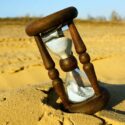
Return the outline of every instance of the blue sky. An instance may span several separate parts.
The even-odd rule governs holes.
[[[117,11],[121,16],[125,17],[125,0],[0,0],[0,17],[13,17],[29,15],[34,16],[44,16],[59,10],[65,8],[69,6],[74,6],[78,9],[79,13],[79,16],[77,16],[81,18],[85,18],[89,15],[96,17],[99,16],[104,16],[108,18],[113,10]]]

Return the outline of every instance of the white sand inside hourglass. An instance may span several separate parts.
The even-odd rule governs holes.
[[[66,89],[68,96],[69,100],[73,102],[81,102],[86,100],[93,96],[94,96],[94,92],[93,88],[92,88],[87,76],[86,75],[85,73],[81,71],[77,68],[75,69],[71,72],[68,72],[66,79]],[[79,75],[82,79],[82,85],[80,80],[79,82],[79,79],[75,79],[76,76],[78,76],[79,73]],[[77,74],[74,78],[74,75],[73,74]]]
[[[81,102],[86,100],[94,95],[94,91],[92,87],[80,87],[74,82],[76,81],[70,81],[70,82],[67,86],[67,92],[69,100],[73,102]]]

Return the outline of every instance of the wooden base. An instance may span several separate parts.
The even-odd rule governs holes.
[[[109,99],[109,95],[108,91],[104,88],[101,88],[101,94],[97,96],[98,95],[96,95],[89,99],[85,101],[84,102],[71,104],[68,108],[68,111],[71,112],[78,113],[93,114],[98,111],[104,108],[107,103]]]

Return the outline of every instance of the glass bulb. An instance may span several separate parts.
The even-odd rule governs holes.
[[[88,78],[85,73],[81,71],[77,68],[72,71],[68,72],[67,71],[66,77],[65,86],[64,86],[67,93],[68,97],[70,101],[76,103],[81,102],[86,100],[94,95],[94,91],[88,79]],[[59,56],[62,59],[68,58],[68,56],[70,56],[72,52],[71,53],[72,40],[66,37],[59,37],[59,36],[58,32],[55,32],[51,34],[50,35],[45,37],[46,38],[43,38],[44,43],[46,43],[46,45],[50,51],[54,53],[54,54]]]
[[[93,96],[94,95],[94,91],[85,73],[81,71],[77,68],[72,71],[68,72],[67,71],[65,83],[65,87],[68,97],[70,101],[75,103],[84,101]]]

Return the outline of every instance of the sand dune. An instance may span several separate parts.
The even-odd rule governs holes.
[[[125,54],[125,25],[121,24],[117,25],[106,25],[80,24],[78,22],[77,26],[84,41],[87,47],[87,50],[91,57],[91,59],[94,65],[98,80],[100,81],[100,85],[105,86],[109,90],[111,97],[110,101],[106,109],[101,111],[97,113],[93,116],[82,114],[70,114],[54,108],[48,104],[44,104],[44,99],[48,98],[49,92],[48,94],[44,93],[43,89],[48,89],[45,91],[49,91],[51,81],[48,77],[47,72],[44,67],[42,62],[41,57],[35,42],[33,38],[29,38],[24,31],[24,26],[18,25],[7,25],[0,27],[0,90],[0,124],[11,125],[28,125],[26,124],[34,125],[45,125],[63,125],[79,125],[83,124],[90,125],[94,124],[97,125],[104,124],[121,125],[125,124],[125,87]],[[55,61],[57,69],[60,71],[61,78],[65,79],[65,73],[60,70],[58,61],[58,57],[51,55]],[[75,52],[73,47],[73,52],[76,57],[77,55]],[[82,69],[82,66],[79,62],[80,69]],[[66,31],[66,35],[69,36],[69,35]],[[13,32],[10,31],[13,30]]]

